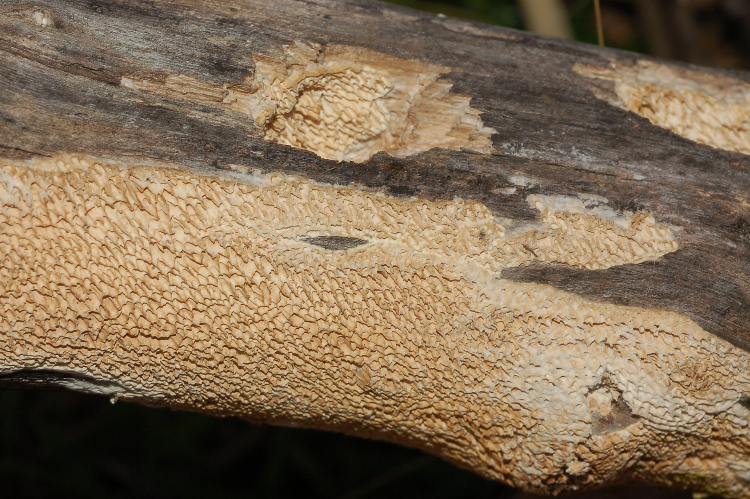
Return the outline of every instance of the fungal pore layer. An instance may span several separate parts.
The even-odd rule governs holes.
[[[98,380],[113,397],[376,437],[424,449],[487,476],[538,491],[569,490],[626,477],[715,489],[746,496],[750,474],[747,395],[750,391],[750,356],[676,313],[593,302],[548,286],[502,280],[502,270],[531,261],[561,262],[592,270],[659,259],[679,246],[673,230],[645,212],[618,214],[603,206],[591,207],[577,197],[531,196],[528,202],[540,212],[540,224],[511,231],[481,203],[463,200],[432,201],[398,198],[356,188],[325,185],[281,175],[247,175],[242,183],[163,167],[118,165],[87,157],[63,156],[26,162],[5,160],[0,167],[0,373],[36,370],[59,372],[60,379]]]
[[[685,138],[717,148],[746,154],[750,154],[750,84],[736,79],[715,77],[704,73],[682,69],[644,60],[632,65],[614,64],[614,68],[601,68],[576,64],[574,70],[586,76],[612,81],[614,85],[614,96],[598,90],[596,95],[621,108],[645,117],[655,125],[668,129]]]
[[[453,84],[442,76],[451,70],[447,67],[411,59],[405,59],[357,47],[329,45],[325,49],[318,45],[298,42],[284,47],[281,54],[255,56],[255,69],[252,77],[237,85],[208,83],[185,75],[163,75],[158,78],[123,77],[120,85],[136,90],[199,103],[220,106],[252,117],[256,129],[267,140],[311,151],[326,159],[362,162],[380,150],[395,156],[406,156],[437,147],[483,153],[492,152],[490,137],[494,130],[483,125],[479,110],[470,106],[471,97],[451,92]]]

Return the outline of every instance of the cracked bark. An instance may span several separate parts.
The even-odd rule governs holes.
[[[534,491],[555,492],[629,480],[692,487],[733,496],[748,495],[750,472],[747,399],[750,393],[750,272],[749,81],[748,74],[670,64],[630,54],[424,14],[365,1],[275,2],[68,2],[49,0],[0,4],[0,248],[0,369],[5,386],[49,384],[153,404],[370,436],[421,448],[488,477]]]

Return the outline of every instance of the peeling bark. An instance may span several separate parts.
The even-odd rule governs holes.
[[[418,447],[488,477],[536,492],[553,493],[628,480],[682,486],[738,497],[750,494],[750,235],[749,75],[674,65],[640,56],[422,14],[366,1],[140,2],[4,2],[0,13],[0,386],[48,384],[112,397],[275,423],[337,430]]]

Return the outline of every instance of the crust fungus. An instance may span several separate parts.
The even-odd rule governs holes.
[[[598,68],[576,64],[574,70],[585,76],[603,79],[614,82],[614,96],[607,96],[598,91],[598,96],[623,109],[631,111],[647,119],[655,125],[668,129],[685,138],[720,149],[750,154],[750,84],[741,81],[707,75],[696,71],[690,71],[648,61],[640,61],[633,66],[617,65],[612,69]]]
[[[0,287],[0,361],[5,373],[43,370],[69,374],[67,385],[87,391],[89,378],[113,380],[101,389],[119,398],[328,429],[381,438],[421,448],[489,477],[537,491],[570,490],[620,477],[676,484],[682,477],[699,472],[704,483],[738,496],[746,494],[750,475],[747,395],[750,391],[750,354],[707,333],[681,314],[594,302],[547,286],[503,281],[502,270],[533,258],[595,268],[652,260],[678,247],[672,232],[646,214],[617,215],[602,207],[587,206],[579,199],[532,197],[528,201],[542,212],[543,225],[511,234],[483,204],[461,200],[426,202],[273,174],[243,184],[159,167],[116,165],[92,158],[62,156],[49,160],[3,162],[0,180]]]
[[[665,155],[661,140],[645,140],[637,152],[620,146],[662,132],[591,97],[571,68],[577,61],[633,60],[629,55],[472,24],[356,2],[353,16],[329,16],[332,2],[260,1],[210,2],[191,0],[144,5],[136,0],[98,3],[46,0],[44,6],[9,3],[0,6],[0,94],[0,384],[44,382],[121,399],[379,438],[422,449],[493,479],[541,493],[555,493],[628,480],[691,487],[734,497],[750,496],[750,336],[748,271],[750,156],[717,152],[687,140],[672,140]],[[607,99],[689,139],[748,154],[748,84],[652,63],[613,64],[611,70],[574,66]],[[494,151],[483,118],[503,135],[503,151]]]
[[[405,59],[361,48],[332,45],[324,49],[317,45],[298,42],[285,48],[282,56],[256,56],[254,75],[241,85],[215,85],[182,75],[170,75],[156,79],[126,77],[121,80],[122,87],[215,105],[222,105],[251,116],[266,140],[311,151],[326,159],[363,162],[380,150],[395,156],[407,156],[436,147],[485,153],[492,152],[490,137],[494,130],[483,125],[480,111],[470,106],[471,97],[451,92],[452,83],[442,77],[450,68],[415,60]]]

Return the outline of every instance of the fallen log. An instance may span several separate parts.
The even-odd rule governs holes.
[[[50,384],[119,399],[384,439],[425,450],[485,476],[534,492],[553,493],[628,481],[684,486],[732,497],[750,494],[750,173],[750,74],[674,64],[637,55],[434,16],[363,0],[143,1],[71,1],[4,2],[0,7],[0,368],[4,386]]]

